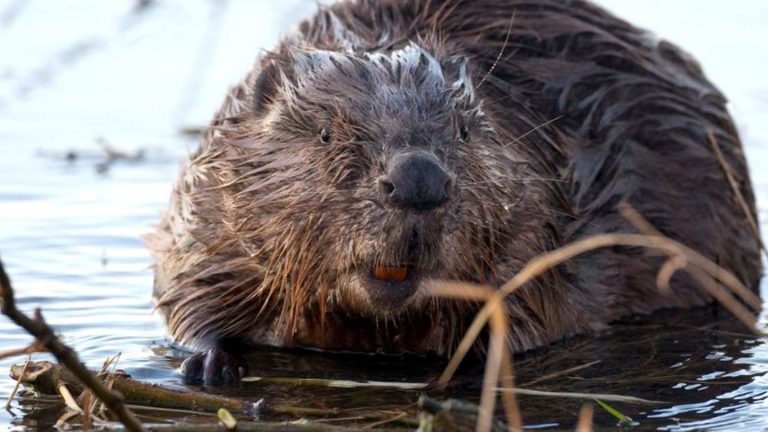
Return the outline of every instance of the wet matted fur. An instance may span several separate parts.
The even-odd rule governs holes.
[[[155,297],[175,340],[201,350],[228,338],[250,343],[354,351],[450,354],[478,305],[430,298],[417,289],[401,294],[392,282],[391,299],[370,276],[375,267],[408,265],[416,284],[428,279],[453,279],[500,286],[534,256],[595,233],[633,231],[615,210],[626,200],[663,233],[691,247],[726,268],[751,287],[761,275],[758,242],[735,198],[706,137],[712,131],[754,215],[754,200],[742,148],[720,92],[707,81],[696,61],[680,49],[628,24],[589,2],[558,0],[358,1],[326,6],[287,36],[274,50],[261,56],[245,79],[230,92],[176,186],[169,209],[149,241],[156,260]],[[660,260],[633,248],[615,247],[587,254],[545,274],[507,299],[511,346],[519,352],[569,335],[602,327],[627,314],[706,304],[711,299],[683,275],[674,277],[670,294],[659,293],[654,280]],[[436,209],[419,212],[390,207],[381,198],[379,181],[398,154],[415,149],[430,155],[453,179],[450,201]]]

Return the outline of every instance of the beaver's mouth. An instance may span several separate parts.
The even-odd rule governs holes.
[[[362,283],[369,295],[372,305],[385,311],[391,311],[396,310],[405,304],[409,298],[417,292],[421,279],[421,273],[414,265],[379,265],[364,273],[362,279]]]
[[[382,265],[374,267],[373,274],[374,278],[380,281],[402,282],[407,279],[409,270],[409,266],[405,265],[397,266],[380,266]]]

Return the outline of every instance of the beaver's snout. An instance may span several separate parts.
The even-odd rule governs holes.
[[[386,175],[378,180],[379,188],[383,201],[396,208],[419,211],[428,211],[439,207],[447,202],[451,198],[453,187],[453,182],[451,177],[443,168],[435,156],[428,152],[419,150],[397,155],[392,159]]]

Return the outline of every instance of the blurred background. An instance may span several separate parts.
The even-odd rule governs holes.
[[[150,260],[141,236],[149,231],[166,203],[181,160],[196,146],[195,131],[204,126],[222,101],[227,89],[244,75],[262,49],[268,49],[297,22],[317,9],[315,0],[252,1],[248,0],[0,0],[0,253],[14,282],[22,309],[41,306],[48,318],[90,365],[98,366],[107,355],[123,352],[121,366],[140,378],[175,384],[176,376],[167,359],[170,355],[163,325],[152,313]],[[726,2],[719,0],[600,0],[598,4],[680,46],[698,58],[710,79],[728,96],[732,114],[741,133],[757,192],[761,221],[765,224],[768,196],[768,51],[765,47],[768,2],[761,0]],[[766,414],[760,406],[766,392],[761,376],[768,358],[764,351],[744,355],[745,368],[755,373],[757,388],[746,390],[754,402],[739,405],[746,416]],[[0,316],[0,350],[24,346],[31,339]],[[25,421],[0,410],[0,428]],[[720,415],[708,398],[691,408]],[[11,390],[12,381],[0,378],[0,398]],[[5,375],[10,364],[21,359],[0,360],[0,375]]]

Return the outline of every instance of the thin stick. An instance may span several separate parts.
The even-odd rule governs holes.
[[[50,353],[55,356],[58,361],[64,365],[87,387],[91,390],[126,427],[129,431],[136,432],[145,431],[135,416],[126,406],[122,395],[107,388],[95,375],[91,373],[79,359],[76,353],[68,346],[64,344],[57,338],[53,329],[45,322],[39,309],[35,309],[32,318],[19,311],[16,307],[12,285],[1,261],[0,262],[0,298],[2,298],[2,312],[18,325],[23,328],[41,342]]]
[[[483,380],[484,384],[478,416],[477,431],[490,430],[492,423],[492,415],[495,399],[492,390],[487,390],[489,385],[494,387],[501,380],[504,387],[513,388],[514,384],[512,364],[506,336],[508,327],[506,313],[500,298],[496,296],[494,290],[486,286],[457,282],[440,281],[431,283],[428,289],[433,295],[481,301],[485,301],[487,306],[491,301],[499,301],[497,310],[489,308],[489,316],[495,310],[494,319],[491,320],[491,336]],[[515,393],[510,393],[502,395],[508,425],[514,430],[523,430]],[[462,343],[467,345],[467,351],[475,341],[465,338]],[[494,359],[496,350],[500,353],[500,363]],[[446,370],[458,367],[460,360],[452,366],[447,366]],[[450,360],[453,364],[456,355]],[[447,375],[445,370],[442,376]],[[480,323],[481,329],[484,323]]]
[[[688,263],[684,256],[675,256],[668,259],[662,266],[658,272],[656,283],[659,290],[668,295],[671,291],[670,283],[672,276],[677,272],[686,269]]]
[[[19,388],[23,378],[25,375],[31,361],[31,353],[29,353],[22,369],[20,373],[20,378],[16,382],[12,390],[4,407],[6,410],[10,409],[11,403],[17,392]]]
[[[592,400],[597,399],[608,401],[646,405],[661,405],[669,403],[667,402],[654,400],[650,400],[636,397],[613,394],[593,393],[559,392],[537,390],[517,387],[513,389],[503,388],[497,388],[496,390],[503,393],[513,393],[522,395],[558,398]]]
[[[760,231],[757,223],[751,211],[750,207],[744,197],[733,174],[733,172],[725,158],[719,145],[717,138],[712,130],[707,130],[708,139],[711,146],[730,186],[736,198],[737,202],[741,208],[760,247],[764,252],[768,253],[760,235]]]
[[[522,420],[517,399],[517,393],[513,392],[502,392],[502,401],[507,422],[511,429],[517,432],[522,432]],[[511,389],[515,388],[513,365],[511,354],[511,350],[509,346],[505,346],[503,353],[499,380],[502,388],[507,388]],[[507,315],[503,315],[505,336],[508,328]]]
[[[35,353],[41,352],[45,352],[44,347],[37,341],[35,341],[26,347],[22,348],[17,348],[4,351],[0,352],[0,360],[10,357],[21,355],[29,355]]]
[[[496,396],[495,388],[498,382],[500,374],[503,353],[507,348],[506,343],[506,327],[498,328],[499,324],[499,312],[503,313],[502,300],[496,297],[491,299],[485,304],[491,307],[491,326],[493,329],[490,334],[489,347],[484,370],[483,383],[481,393],[476,431],[479,432],[486,432],[491,430]]]
[[[586,369],[603,361],[601,360],[596,360],[587,363],[545,375],[541,376],[530,381],[525,382],[524,385],[528,386],[550,380],[556,378],[585,369]]]
[[[484,306],[476,315],[459,344],[454,354],[451,358],[437,382],[437,387],[444,389],[475,342],[491,313],[491,309]],[[446,281],[436,281],[428,283],[427,291],[434,296],[467,299],[471,298],[467,294],[475,295],[474,300],[482,300],[487,302],[494,293],[493,289],[487,286],[469,283],[454,282]]]
[[[583,404],[580,410],[579,420],[575,432],[593,432],[593,416],[594,410],[592,404]]]
[[[365,425],[360,429],[371,429],[385,424],[394,422],[404,418],[408,416],[408,412],[402,412],[390,418],[384,419]]]
[[[71,410],[79,414],[84,414],[83,410],[78,404],[75,399],[67,388],[65,383],[60,383],[57,388],[64,401],[66,406]]]

